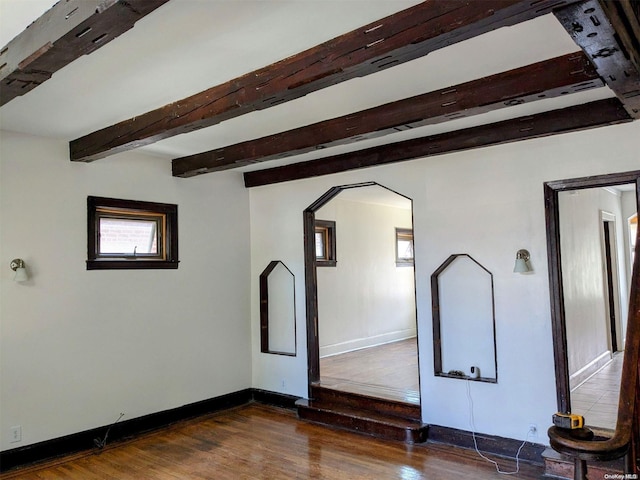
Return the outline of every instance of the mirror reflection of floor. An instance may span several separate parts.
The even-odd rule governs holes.
[[[615,429],[623,358],[623,353],[618,351],[610,362],[571,392],[571,403],[573,412],[584,416],[587,425],[611,429]]]
[[[320,384],[327,388],[416,404],[420,404],[417,342],[415,337],[408,339],[327,357],[320,358]]]

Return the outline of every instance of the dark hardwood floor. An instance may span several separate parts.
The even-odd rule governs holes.
[[[375,396],[382,398],[420,404],[417,339],[415,337],[408,339],[327,357],[320,358],[320,385],[324,387],[349,392]]]
[[[299,421],[291,411],[254,403],[245,406],[183,422],[127,441],[108,445],[103,451],[85,452],[44,464],[20,469],[0,475],[1,480],[17,479],[30,480],[54,479],[77,480],[103,480],[107,479],[130,480],[152,479],[156,480],[255,479],[395,479],[406,480],[471,479],[478,480],[504,478],[491,465],[477,456],[476,452],[439,444],[407,445],[401,442],[382,440]],[[537,479],[542,477],[542,467],[520,464],[520,473],[509,478]],[[515,461],[499,460],[503,470],[515,469]]]

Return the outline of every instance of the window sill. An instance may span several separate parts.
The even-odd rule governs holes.
[[[87,270],[103,270],[142,269],[178,269],[178,261],[150,260],[135,259],[127,260],[123,260],[119,259],[115,260],[107,259],[101,259],[99,260],[87,260]]]
[[[335,260],[316,260],[316,266],[319,267],[336,267],[337,263],[337,261]]]
[[[396,267],[414,267],[414,263],[412,262],[396,262]]]

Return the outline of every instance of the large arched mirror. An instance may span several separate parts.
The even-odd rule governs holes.
[[[305,212],[305,224],[307,276],[306,280],[309,346],[309,378],[311,384],[326,388],[415,404],[420,404],[413,242],[412,200],[375,183],[334,187]]]

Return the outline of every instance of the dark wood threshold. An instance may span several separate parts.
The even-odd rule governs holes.
[[[330,406],[344,406],[362,410],[373,411],[406,419],[412,420],[421,421],[421,408],[419,404],[412,403],[377,397],[366,393],[356,392],[348,392],[330,387],[326,387],[320,384],[315,384],[311,386],[312,399],[316,402],[321,402],[325,405]]]
[[[299,418],[320,424],[359,433],[370,435],[375,437],[401,441],[412,444],[425,442],[427,438],[428,426],[414,420],[409,420],[387,415],[380,414],[373,411],[364,412],[359,409],[344,407],[326,406],[320,402],[302,399],[297,402]]]
[[[373,397],[357,393],[341,391],[323,387],[318,384],[313,384],[310,389],[312,398],[308,400],[302,399],[296,402],[299,418],[332,427],[338,428],[382,438],[401,441],[411,444],[425,442],[427,438],[428,426],[421,422],[421,414],[419,405],[405,403]]]

